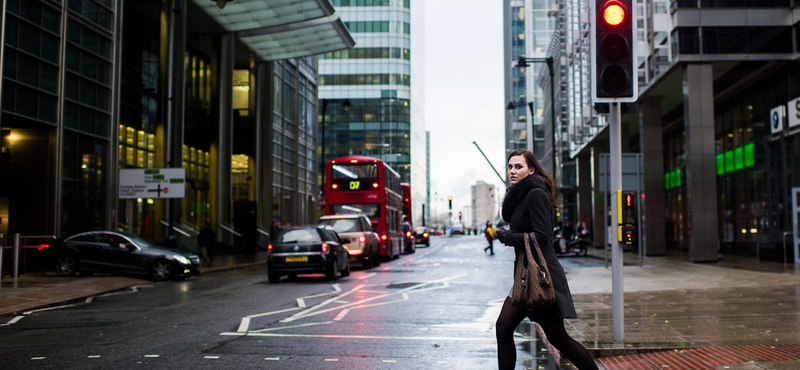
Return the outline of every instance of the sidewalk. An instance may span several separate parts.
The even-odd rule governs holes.
[[[640,268],[638,254],[623,252],[624,319],[623,340],[614,342],[611,267],[594,267],[575,269],[568,276],[579,319],[568,320],[568,330],[573,337],[583,343],[606,369],[635,369],[639,370],[690,369],[774,370],[800,369],[800,270],[791,265],[758,261],[754,258],[727,255],[718,263],[690,263],[685,253],[670,251],[667,256],[644,258]],[[594,258],[605,260],[605,250],[591,250]]]
[[[611,267],[585,267],[569,271],[568,276],[579,318],[567,321],[569,334],[586,346],[606,370],[669,370],[680,369],[777,370],[800,369],[800,270],[791,266],[726,255],[721,262],[704,264],[689,263],[686,254],[671,251],[668,256],[645,258],[640,268],[637,255],[626,251],[623,255],[624,315],[624,335],[622,341],[613,342]],[[0,290],[0,317],[0,326],[32,309],[38,309],[141,284],[153,284],[148,280],[125,277],[107,276],[64,278],[53,275],[21,277],[14,288],[12,278],[4,278]],[[264,265],[266,258],[264,251],[253,255],[217,256],[212,263],[204,263],[203,272],[208,273],[243,267]],[[594,258],[604,260],[605,250],[591,250]]]

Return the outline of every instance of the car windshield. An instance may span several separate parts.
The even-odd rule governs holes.
[[[321,224],[330,225],[337,233],[360,232],[362,231],[358,219],[351,219],[343,218],[341,219],[327,219],[321,220]]]
[[[276,237],[276,243],[309,243],[322,242],[318,232],[314,229],[306,228],[301,228],[299,229],[283,229],[281,233]]]

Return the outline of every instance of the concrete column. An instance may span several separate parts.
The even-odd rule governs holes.
[[[210,184],[209,200],[212,223],[219,223],[232,224],[231,185],[232,134],[233,128],[232,93],[234,61],[234,34],[227,33],[219,36],[219,52],[214,62],[216,81],[216,97],[218,103],[214,110],[217,117],[217,126],[215,132],[215,139],[210,148],[210,169],[212,178]]]
[[[683,95],[685,142],[686,212],[685,217],[686,223],[684,241],[689,251],[689,259],[693,262],[718,262],[718,247],[719,243],[717,213],[716,160],[714,136],[714,105],[713,72],[711,63],[690,63],[683,66]]]
[[[643,193],[641,214],[643,218],[643,248],[646,256],[658,256],[666,254],[665,231],[665,202],[663,141],[661,101],[659,98],[649,98],[639,101],[639,127],[643,165]]]
[[[271,128],[271,115],[265,114],[266,104],[262,104],[262,100],[266,99],[267,93],[265,89],[267,85],[265,80],[267,75],[266,63],[257,63],[252,70],[250,101],[250,110],[254,112],[254,120],[253,124],[254,134],[254,169],[255,176],[253,176],[255,200],[258,206],[258,226],[264,228],[269,228],[270,224],[269,220],[264,218],[268,210],[268,205],[265,201],[266,199],[263,188],[270,190],[270,186],[265,187],[264,184],[269,184],[271,168],[265,167],[265,158],[264,147],[272,147],[264,139],[264,130]]]

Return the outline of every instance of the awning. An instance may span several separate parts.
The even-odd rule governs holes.
[[[236,33],[240,40],[247,45],[263,60],[268,61],[310,56],[353,47],[355,42],[328,0],[230,0],[222,10],[214,0],[192,0],[195,5],[200,8],[227,31]]]

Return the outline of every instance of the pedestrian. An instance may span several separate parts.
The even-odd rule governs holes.
[[[281,228],[281,223],[278,221],[272,221],[272,222],[269,233],[270,233],[270,239],[273,243],[275,240],[275,238]]]
[[[489,245],[485,248],[484,249],[485,254],[487,250],[491,252],[490,255],[494,255],[493,246],[493,241],[495,237],[495,230],[492,226],[491,222],[487,220],[486,224],[486,228],[484,233]]]
[[[556,302],[535,311],[530,311],[513,305],[510,295],[506,298],[495,326],[498,351],[498,362],[500,370],[514,369],[516,362],[516,349],[514,341],[514,331],[525,317],[540,325],[550,343],[574,364],[579,370],[597,370],[598,368],[588,351],[579,343],[570,337],[564,327],[564,319],[577,317],[565,274],[557,258],[552,242],[553,235],[554,209],[556,205],[556,190],[554,182],[547,174],[533,153],[524,149],[517,149],[509,155],[507,161],[507,172],[511,185],[507,190],[502,203],[502,218],[508,222],[510,230],[498,229],[496,233],[498,240],[505,245],[514,247],[516,259],[525,258],[524,234],[533,232],[540,246],[551,275],[556,294]]]
[[[213,259],[212,252],[211,250],[216,239],[216,234],[212,227],[210,223],[206,223],[205,227],[202,228],[198,234],[198,244],[200,247],[200,252],[202,257],[204,261],[209,261]]]

